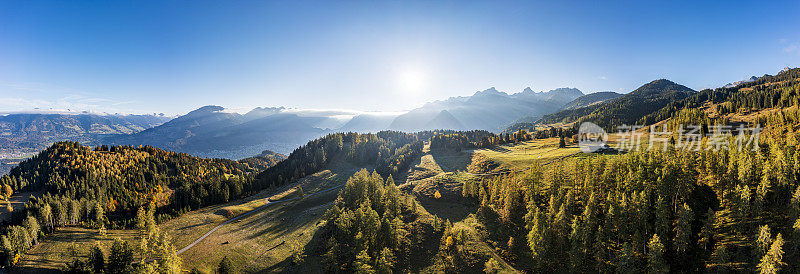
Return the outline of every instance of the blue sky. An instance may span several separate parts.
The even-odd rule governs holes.
[[[529,86],[538,91],[562,87],[577,87],[586,93],[600,91],[628,92],[653,79],[666,78],[696,89],[716,87],[754,75],[775,74],[785,66],[796,67],[800,61],[800,1],[644,1],[640,2],[592,1],[507,2],[503,1],[329,1],[319,2],[297,1],[154,1],[1,1],[0,6],[0,112],[47,108],[114,112],[179,114],[210,104],[242,109],[260,106],[279,106],[319,109],[350,109],[368,111],[399,111],[414,108],[427,101],[466,95],[491,87],[514,94]]]

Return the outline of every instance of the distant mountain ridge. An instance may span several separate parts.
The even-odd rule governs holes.
[[[344,125],[336,131],[347,132],[360,132],[364,133],[369,132],[376,132],[387,129],[393,121],[398,115],[369,114],[368,114],[361,114],[355,116],[351,119]]]
[[[558,110],[560,106],[583,95],[580,90],[572,88],[562,88],[544,92],[535,92],[528,88],[521,92],[512,95],[490,88],[465,97],[453,97],[446,100],[427,103],[422,107],[401,115],[378,113],[348,113],[320,110],[303,112],[282,107],[256,108],[244,114],[231,112],[220,106],[204,106],[158,126],[132,134],[111,135],[104,139],[104,143],[119,145],[148,145],[170,150],[184,152],[199,156],[238,159],[246,158],[268,149],[286,154],[308,141],[332,132],[375,132],[392,129],[410,132],[423,130],[440,129],[464,130],[471,129],[488,129],[496,131],[517,119],[528,116],[535,117]],[[352,118],[344,120],[334,117],[351,114]]]
[[[402,114],[393,113],[290,109],[283,107],[257,107],[243,114],[234,112],[215,105],[204,106],[171,120],[162,116],[128,122],[119,119],[132,119],[139,116],[101,116],[88,114],[83,118],[79,118],[58,129],[75,129],[56,134],[45,126],[55,123],[23,123],[31,134],[23,136],[40,135],[41,139],[35,139],[36,146],[25,145],[32,139],[16,136],[14,142],[5,141],[6,148],[31,147],[31,153],[38,151],[55,141],[71,140],[88,145],[147,145],[173,151],[185,152],[202,157],[241,159],[249,157],[265,150],[272,150],[286,154],[308,141],[332,132],[376,132],[389,129],[411,132],[423,130],[440,129],[464,130],[475,129],[498,131],[518,119],[535,120],[543,115],[559,110],[561,106],[583,95],[580,90],[573,88],[560,88],[543,92],[535,92],[529,87],[518,93],[510,94],[492,88],[475,92],[472,96],[455,97],[427,103],[421,107]],[[22,127],[2,123],[0,118],[0,130],[9,130]],[[9,139],[7,132],[0,140]],[[9,119],[16,116],[8,115],[2,118]]]
[[[730,88],[735,87],[742,84],[751,82],[755,81],[759,79],[759,77],[753,76],[752,76],[749,78],[744,80],[738,81],[731,83],[729,83],[722,87],[726,88]]]
[[[239,159],[249,157],[267,149],[275,150],[281,152],[288,152],[311,139],[321,136],[325,131],[313,126],[326,118],[316,117],[302,117],[296,114],[282,112],[283,108],[257,108],[243,115],[235,112],[225,112],[225,108],[218,106],[205,106],[161,125],[135,134],[110,136],[103,141],[110,144],[127,145],[148,145],[170,150],[184,152],[204,157],[210,157]]]
[[[389,129],[404,131],[415,131],[431,129],[430,126],[447,126],[439,129],[479,129],[493,131],[499,131],[517,119],[528,116],[540,117],[545,114],[559,110],[561,106],[583,95],[580,90],[572,88],[561,88],[543,92],[535,92],[531,89],[527,88],[521,92],[510,95],[504,92],[498,91],[494,87],[476,92],[473,96],[459,97],[452,97],[445,100],[431,102],[398,117],[389,125]],[[446,124],[442,120],[449,120]]]
[[[560,101],[568,102],[585,95],[579,90],[575,88],[559,88],[545,92],[535,92],[529,87],[522,92],[511,95],[513,97],[522,99],[535,100],[554,102],[562,102]]]
[[[158,115],[129,115],[107,114],[79,113],[72,114],[66,113],[18,113],[0,116],[0,158],[16,158],[38,152],[56,142],[68,140],[77,141],[89,145],[100,145],[102,136],[116,134],[130,134],[139,132],[162,124],[171,118]]]
[[[443,110],[422,128],[426,130],[442,129],[446,129],[463,130],[465,129],[464,125],[449,112],[447,110]]]

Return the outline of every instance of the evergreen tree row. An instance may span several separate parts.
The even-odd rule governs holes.
[[[763,142],[759,150],[684,151],[671,148],[665,151],[634,151],[623,155],[592,157],[556,164],[545,169],[533,168],[529,172],[464,183],[463,194],[479,205],[478,218],[487,228],[492,242],[503,251],[504,257],[522,268],[534,271],[652,273],[713,271],[718,272],[740,271],[774,273],[780,269],[789,272],[800,271],[800,218],[800,145],[795,138],[770,138]]]
[[[377,173],[370,174],[365,169],[353,175],[340,192],[335,204],[327,213],[325,225],[316,232],[315,237],[320,240],[314,251],[322,255],[327,273],[369,273],[418,272],[418,267],[426,265],[434,258],[437,250],[429,246],[436,246],[443,230],[442,222],[424,211],[412,197],[401,194],[391,176],[385,180]]]

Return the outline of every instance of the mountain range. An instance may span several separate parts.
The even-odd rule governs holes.
[[[14,113],[0,116],[0,159],[22,158],[38,152],[58,141],[69,140],[77,141],[89,145],[99,145],[103,136],[125,134],[132,134],[161,124],[171,119],[162,115],[130,115],[79,113]]]
[[[651,82],[628,94],[623,95],[611,92],[599,92],[586,95],[576,88],[562,88],[537,93],[529,87],[518,93],[510,94],[491,88],[477,92],[470,96],[454,97],[429,103],[405,113],[362,113],[332,110],[301,110],[278,107],[260,107],[243,114],[233,112],[219,106],[205,106],[171,120],[162,116],[80,115],[62,116],[7,115],[0,118],[4,149],[25,147],[34,151],[59,140],[72,140],[91,145],[105,144],[114,145],[147,145],[204,157],[239,159],[251,157],[267,149],[286,154],[308,141],[333,132],[375,132],[387,129],[410,132],[439,129],[465,130],[478,129],[500,132],[507,128],[522,129],[532,122],[543,123],[570,122],[585,116],[592,117],[625,111],[624,117],[640,118],[648,114],[647,109],[659,108],[670,101],[686,97],[694,90],[663,79]]]
[[[109,144],[130,145],[149,145],[161,148],[183,152],[205,157],[240,159],[255,155],[267,149],[283,152],[288,152],[310,140],[323,135],[326,131],[317,127],[321,123],[325,122],[330,118],[324,117],[303,117],[297,114],[285,112],[283,108],[257,108],[245,114],[230,112],[219,106],[205,106],[158,126],[133,134],[108,136],[104,141]]]
[[[452,97],[446,100],[428,103],[399,116],[389,125],[389,129],[403,131],[412,131],[438,129],[481,129],[495,132],[500,131],[518,118],[529,116],[538,117],[559,110],[564,104],[584,95],[580,90],[573,88],[561,88],[543,92],[535,92],[529,88],[514,94],[509,94],[499,91],[494,88],[490,88],[466,97]]]
[[[752,76],[749,78],[744,80],[738,81],[731,83],[729,83],[722,87],[727,88],[732,88],[745,83],[749,83],[755,81],[759,79],[759,77],[753,76]]]
[[[692,89],[665,79],[659,79],[643,85],[631,92],[614,99],[607,100],[602,103],[589,105],[585,107],[573,109],[567,109],[550,114],[545,115],[537,122],[544,124],[554,124],[559,123],[563,124],[580,123],[587,121],[593,122],[603,127],[609,128],[613,125],[632,124],[636,123],[649,114],[659,110],[669,104],[683,99],[697,92]]]
[[[584,95],[576,88],[562,88],[544,92],[535,92],[528,87],[522,92],[510,95],[492,88],[465,97],[455,97],[426,104],[422,107],[399,115],[391,113],[351,113],[336,111],[304,111],[282,108],[256,108],[245,114],[231,112],[220,106],[205,106],[158,126],[132,134],[107,136],[103,142],[118,145],[149,145],[205,157],[213,157],[237,159],[249,157],[267,149],[286,154],[308,141],[333,132],[376,132],[389,129],[411,132],[434,129],[451,129],[455,130],[482,129],[497,131],[522,116],[538,116],[558,110],[562,105]]]

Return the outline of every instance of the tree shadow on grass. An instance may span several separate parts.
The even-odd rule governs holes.
[[[197,227],[206,225],[210,223],[211,222],[204,222],[202,223],[195,224],[193,225],[189,225],[175,229],[176,230],[178,231],[183,230],[189,229]]]
[[[462,152],[444,151],[440,151],[436,150],[429,153],[433,156],[434,160],[444,172],[450,172],[461,171],[466,170],[471,160],[470,154]]]
[[[333,202],[338,194],[337,190],[293,202],[288,205],[283,206],[281,210],[272,216],[248,221],[247,223],[243,225],[243,229],[248,229],[257,230],[258,232],[248,236],[247,239],[252,239],[269,235],[274,238],[278,238],[283,237],[289,234],[295,229],[309,225],[318,221],[328,208],[320,206]],[[314,212],[305,212],[310,210]]]

